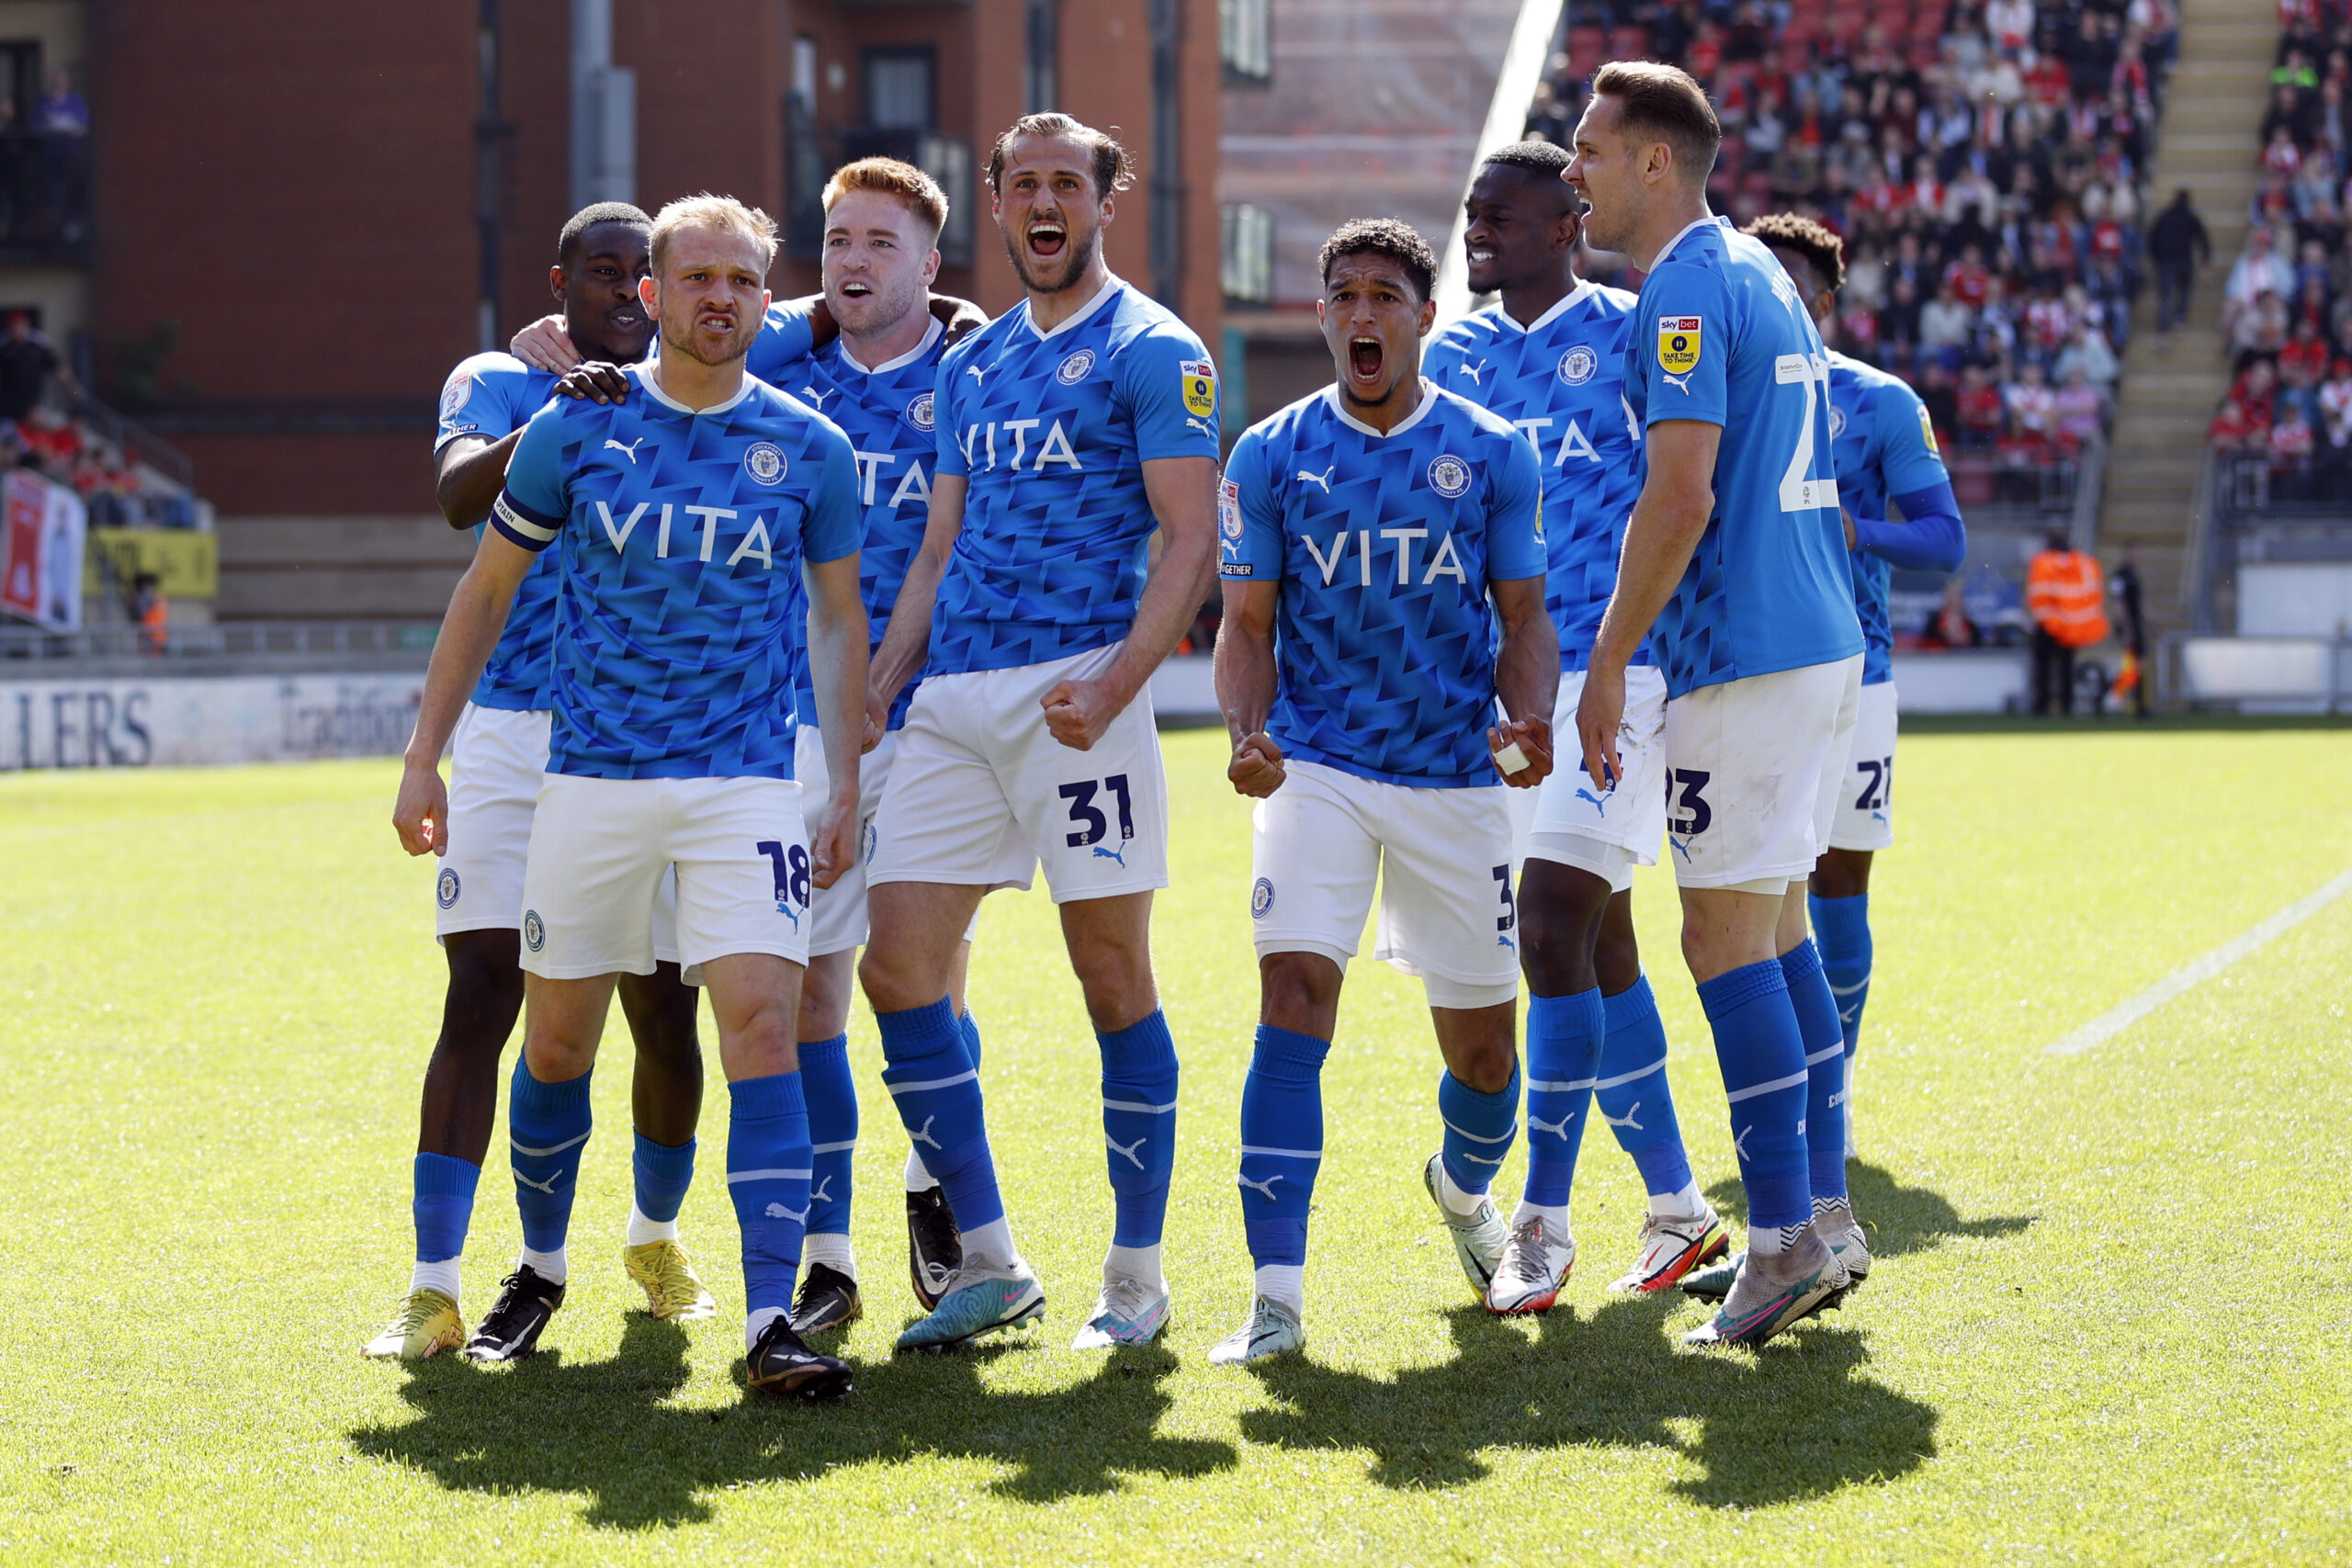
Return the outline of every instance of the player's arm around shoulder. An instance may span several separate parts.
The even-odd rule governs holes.
[[[436,504],[453,529],[464,529],[486,522],[530,408],[514,406],[530,373],[506,354],[477,354],[459,363],[445,382],[438,415],[435,453]]]
[[[1488,591],[1503,632],[1495,664],[1496,690],[1507,715],[1506,722],[1488,730],[1489,751],[1507,755],[1514,746],[1526,765],[1504,772],[1505,783],[1513,787],[1532,788],[1553,771],[1552,716],[1556,700],[1560,660],[1556,630],[1544,602],[1546,567],[1541,467],[1532,447],[1510,430],[1508,440],[1496,434],[1497,456],[1490,460],[1487,550]]]
[[[1268,482],[1267,437],[1262,425],[1245,433],[1236,446],[1219,491],[1217,516],[1223,614],[1214,656],[1214,675],[1219,705],[1234,745],[1227,775],[1238,794],[1262,798],[1279,789],[1286,777],[1282,749],[1265,731],[1279,683],[1273,637],[1281,592],[1283,534],[1279,502]]]

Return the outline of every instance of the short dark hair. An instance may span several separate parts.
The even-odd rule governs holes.
[[[1424,303],[1431,297],[1438,266],[1437,256],[1424,237],[1409,224],[1399,219],[1354,219],[1344,223],[1323,243],[1317,259],[1322,281],[1328,288],[1333,264],[1343,257],[1363,254],[1378,254],[1396,262],[1406,272]]]
[[[563,226],[559,236],[557,264],[567,267],[571,264],[578,243],[588,230],[604,223],[622,223],[650,231],[651,220],[642,209],[629,203],[607,201],[591,204],[576,212]]]
[[[1566,150],[1544,140],[1529,139],[1498,148],[1481,160],[1481,166],[1500,164],[1558,179],[1572,161],[1571,155]]]
[[[1096,195],[1102,197],[1133,185],[1136,169],[1131,153],[1111,135],[1057,111],[1023,115],[999,136],[989,156],[987,179],[992,191],[1001,191],[1001,179],[1012,142],[1023,137],[1035,137],[1069,140],[1087,149],[1091,156]]]
[[[1623,127],[1627,133],[1645,135],[1669,144],[1678,157],[1691,164],[1701,184],[1713,169],[1723,136],[1721,121],[1700,84],[1679,67],[1657,62],[1612,61],[1603,66],[1593,80],[1593,96],[1615,97],[1620,103]]]
[[[1839,236],[1816,220],[1795,213],[1785,212],[1762,215],[1746,225],[1743,231],[1771,248],[1795,252],[1812,267],[1820,285],[1834,293],[1842,288],[1844,277],[1844,243]]]

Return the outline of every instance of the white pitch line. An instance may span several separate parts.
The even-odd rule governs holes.
[[[2195,987],[2214,976],[2293,927],[2304,921],[2352,890],[2352,871],[2346,871],[2312,893],[2292,904],[2162,979],[2149,988],[2047,1047],[2046,1055],[2073,1055],[2087,1052]]]

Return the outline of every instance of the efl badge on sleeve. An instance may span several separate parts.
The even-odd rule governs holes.
[[[1929,413],[1923,404],[1914,405],[1921,426],[1926,449],[1929,455],[1940,458],[1940,449]]]
[[[1191,414],[1205,419],[1215,413],[1216,405],[1216,376],[1213,363],[1206,360],[1183,362],[1180,367],[1184,406]]]
[[[1693,316],[1661,316],[1657,322],[1657,357],[1661,369],[1669,375],[1683,376],[1692,371],[1700,361],[1702,350],[1702,317]]]

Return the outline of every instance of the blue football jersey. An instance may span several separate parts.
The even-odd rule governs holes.
[[[1534,447],[1499,416],[1424,381],[1422,401],[1412,416],[1385,435],[1343,412],[1332,389],[1295,402],[1247,431],[1234,448],[1220,493],[1220,574],[1225,582],[1278,581],[1277,694],[1266,730],[1287,755],[1382,782],[1429,787],[1500,786],[1485,738],[1497,715],[1491,581],[1538,578],[1544,574],[1544,486]]]
[[[1174,314],[1114,277],[1091,302],[1047,333],[1033,326],[1026,301],[949,349],[939,369],[936,390],[936,474],[967,478],[961,530],[939,590],[926,672],[947,673],[1035,665],[1110,645],[1127,635],[1145,579],[1147,540],[1156,526],[1140,468],[1144,460],[1219,455],[1219,420],[1216,370],[1203,344]]]
[[[559,542],[563,586],[557,604],[550,772],[599,778],[793,777],[795,661],[806,639],[795,586],[803,561],[836,560],[858,550],[857,467],[848,439],[828,421],[775,389],[749,377],[737,398],[697,413],[661,394],[642,369],[630,369],[631,391],[618,405],[559,399],[532,418],[512,460],[492,525],[519,547],[539,552]]]
[[[470,699],[481,707],[514,711],[546,711],[550,705],[551,659],[559,575],[552,557],[534,562],[518,589],[505,628]],[[521,427],[551,398],[556,376],[534,369],[506,353],[485,353],[462,360],[445,382],[439,407],[435,454],[460,437],[474,437],[495,443]]]
[[[746,355],[745,368],[750,375],[778,388],[786,388],[789,377],[800,370],[799,363],[814,352],[813,329],[807,311],[796,300],[774,299],[763,316],[763,326]]]
[[[1453,321],[1435,334],[1424,356],[1424,372],[1438,385],[1503,416],[1535,445],[1544,482],[1545,531],[1548,542],[1546,604],[1558,632],[1564,671],[1582,671],[1616,581],[1623,532],[1642,480],[1642,434],[1623,395],[1623,357],[1635,304],[1634,295],[1586,282],[1524,328],[1498,307]],[[1647,665],[1652,658],[1645,641],[1632,662]]]
[[[1791,281],[1767,246],[1711,217],[1690,226],[1664,249],[1643,285],[1625,358],[1625,396],[1645,431],[1663,421],[1695,420],[1722,427],[1721,444],[1713,479],[1713,509],[1687,572],[1656,625],[1655,644],[1671,698],[1702,686],[1850,658],[1861,651],[1828,435],[1826,352]]]
[[[851,440],[857,462],[864,540],[860,558],[861,585],[874,647],[878,647],[906,573],[928,525],[931,467],[935,461],[934,388],[944,348],[943,325],[933,320],[922,343],[904,355],[871,369],[859,364],[841,339],[799,364],[781,384],[784,389],[832,420]],[[797,709],[800,723],[819,723],[808,663],[799,664]],[[889,728],[901,727],[915,689],[911,682],[892,708]]]
[[[1890,499],[1950,482],[1927,409],[1908,384],[1883,370],[1830,352],[1830,428],[1841,503],[1857,517],[1882,519],[1888,515]],[[1892,568],[1887,560],[1859,548],[1849,553],[1854,599],[1864,640],[1864,685],[1891,681],[1892,637],[1888,606]]]

